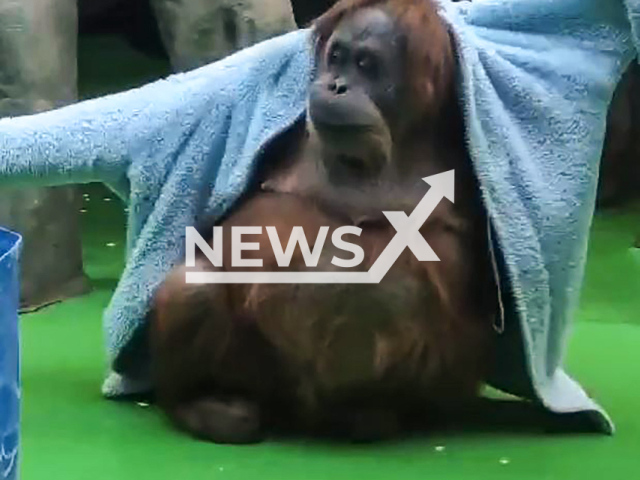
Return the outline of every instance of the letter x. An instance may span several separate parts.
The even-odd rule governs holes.
[[[420,212],[414,211],[410,217],[403,212],[399,211],[393,211],[389,212],[383,212],[389,221],[397,232],[398,236],[402,238],[403,244],[402,249],[408,247],[419,261],[440,261],[437,255],[419,232],[420,225],[413,217],[420,214]]]

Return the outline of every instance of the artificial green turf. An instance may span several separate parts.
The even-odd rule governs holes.
[[[333,445],[289,440],[247,447],[218,446],[194,441],[169,429],[155,408],[103,400],[99,388],[105,370],[101,317],[123,264],[124,219],[121,204],[98,185],[86,186],[84,225],[86,267],[96,289],[89,296],[65,302],[22,318],[23,370],[22,478],[27,480],[178,479],[261,479],[265,480],[385,478],[417,479],[424,478],[469,479],[483,478],[544,479],[628,479],[640,477],[640,351],[640,253],[631,249],[633,228],[638,226],[638,213],[616,214],[596,218],[583,300],[567,360],[568,368],[608,410],[619,428],[615,436],[545,435],[527,430],[518,432],[478,430],[436,434],[432,437],[374,446]]]

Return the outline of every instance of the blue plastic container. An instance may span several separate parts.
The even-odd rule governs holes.
[[[19,291],[19,262],[22,243],[21,235],[0,228],[0,480],[17,480],[18,474],[20,419],[20,366],[19,357],[20,351],[18,317]]]

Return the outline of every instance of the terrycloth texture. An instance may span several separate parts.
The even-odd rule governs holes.
[[[524,395],[532,387],[535,395],[551,410],[557,412],[591,411],[596,424],[606,431],[614,429],[608,417],[562,369],[562,360],[571,322],[579,299],[595,197],[608,106],[620,77],[637,54],[640,0],[486,0],[471,4],[447,5],[443,14],[452,26],[458,41],[462,72],[462,95],[473,159],[506,268],[501,271],[510,281],[515,307],[507,312],[517,336],[505,333],[493,383]],[[523,349],[527,369],[521,371],[512,363]],[[521,382],[526,371],[528,383]]]
[[[608,105],[620,75],[637,54],[640,26],[640,0],[481,0],[471,4],[439,1],[459,44],[461,73],[460,88],[468,125],[468,140],[490,215],[502,281],[514,295],[505,297],[505,322],[493,383],[504,390],[539,400],[555,413],[592,412],[591,418],[606,432],[613,428],[607,416],[561,368],[568,330],[580,291]],[[0,183],[54,184],[100,180],[109,185],[130,203],[127,267],[105,317],[110,360],[117,363],[143,320],[151,293],[171,266],[183,259],[184,226],[193,225],[202,213],[223,213],[246,187],[257,154],[266,142],[301,116],[313,67],[307,31],[300,31],[263,43],[207,67],[127,92],[36,116],[0,121]],[[145,386],[145,376],[134,377],[134,364],[122,376],[113,374],[104,384],[104,394],[114,396]]]

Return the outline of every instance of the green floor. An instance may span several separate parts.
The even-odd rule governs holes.
[[[614,437],[544,435],[526,432],[460,432],[381,446],[355,447],[321,445],[310,442],[269,443],[251,447],[225,447],[195,442],[170,430],[153,408],[102,400],[99,389],[105,367],[100,318],[122,266],[123,226],[122,205],[116,199],[105,200],[105,189],[88,185],[84,212],[85,252],[88,273],[93,279],[95,290],[92,294],[22,318],[24,395],[23,399],[22,478],[26,480],[179,479],[207,479],[211,478],[291,480],[377,478],[417,479],[422,478],[462,479],[491,478],[535,479],[640,478],[640,251],[630,249],[633,229],[639,227],[638,212],[600,217],[595,223],[584,298],[568,358],[568,368],[611,413],[619,430]]]

